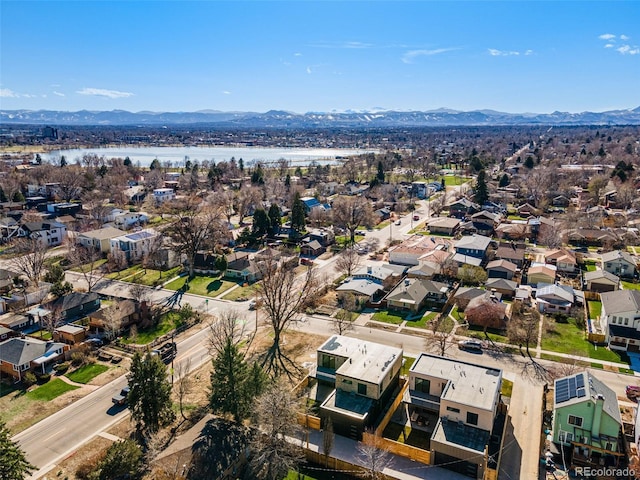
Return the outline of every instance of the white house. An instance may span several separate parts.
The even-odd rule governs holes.
[[[136,261],[141,259],[146,254],[150,252],[155,240],[159,237],[159,233],[151,229],[141,230],[142,231],[127,234],[114,238],[110,240],[111,247],[110,250],[113,255],[123,254],[128,261]]]
[[[601,299],[602,307],[600,320],[602,329],[605,333],[607,343],[611,349],[624,350],[635,352],[640,351],[640,291],[636,290],[625,290],[627,289],[601,293]]]
[[[28,222],[23,224],[20,228],[18,235],[22,237],[33,238],[37,238],[44,247],[56,246],[62,244],[67,234],[67,229],[64,224],[57,222],[44,221],[42,222]]]
[[[174,189],[170,188],[158,188],[153,190],[153,196],[157,204],[158,203],[162,203],[173,200],[176,197]]]
[[[117,228],[121,228],[126,230],[134,226],[142,225],[148,222],[149,218],[147,214],[143,212],[124,212],[114,217],[113,223]]]

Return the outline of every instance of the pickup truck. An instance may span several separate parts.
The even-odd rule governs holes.
[[[177,351],[177,347],[176,343],[172,342],[168,342],[153,350],[150,354],[159,356],[164,363],[170,363],[176,355]]]
[[[126,404],[127,400],[127,397],[129,393],[129,386],[126,386],[117,394],[112,397],[112,402],[116,405],[122,405]]]

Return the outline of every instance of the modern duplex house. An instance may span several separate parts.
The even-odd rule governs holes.
[[[600,294],[601,298],[602,307],[600,319],[601,328],[605,333],[605,338],[608,345],[611,349],[624,350],[632,352],[636,352],[640,351],[640,291],[636,290],[616,290],[618,291],[604,292]]]
[[[626,278],[630,278],[634,276],[636,269],[636,264],[635,260],[628,252],[617,250],[602,254],[602,269],[619,277]]]
[[[110,242],[114,238],[122,236],[125,232],[117,228],[111,227],[107,227],[80,233],[77,235],[77,242],[82,245],[88,248],[93,248],[103,253],[109,253],[111,246]]]
[[[421,353],[409,371],[409,384],[403,395],[403,402],[407,405],[412,422],[421,419],[436,422],[430,441],[430,448],[435,454],[434,464],[444,466],[474,478],[483,478],[482,463],[485,449],[489,448],[489,453],[498,451],[506,414],[500,395],[502,380],[501,370],[459,361],[425,353]]]
[[[128,261],[137,261],[143,258],[143,256],[149,253],[155,240],[159,236],[158,232],[151,229],[148,229],[124,235],[110,239],[110,249],[112,254],[123,254]]]
[[[403,355],[402,349],[334,334],[317,351],[317,361],[316,378],[320,384],[328,385],[334,389],[320,406],[320,414],[323,419],[331,418],[335,433],[360,440],[364,429],[372,424],[376,417],[391,398],[398,384]]]
[[[35,238],[39,240],[43,247],[48,247],[60,245],[66,237],[67,231],[66,226],[58,222],[48,222],[28,222],[23,224],[19,229],[18,236],[30,238]]]
[[[154,199],[157,204],[161,204],[172,200],[176,198],[175,192],[173,188],[158,188],[153,190],[153,195]]]
[[[617,466],[625,455],[621,438],[622,421],[618,401],[615,392],[586,371],[555,380],[554,384],[555,390],[553,417],[553,442],[570,451],[572,464],[582,466]]]

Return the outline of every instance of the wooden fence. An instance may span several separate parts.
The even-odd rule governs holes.
[[[364,432],[362,442],[369,445],[373,445],[380,449],[386,450],[395,455],[398,455],[424,464],[431,465],[431,452],[417,447],[374,435],[370,433]]]
[[[406,380],[400,377],[399,382],[400,391],[389,408],[379,424],[376,429],[374,435],[378,437],[382,437],[382,434],[389,422],[391,418],[395,412],[402,401],[403,395],[409,384],[410,383]]]

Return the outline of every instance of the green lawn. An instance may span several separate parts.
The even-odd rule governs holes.
[[[80,387],[70,385],[59,379],[53,379],[47,383],[25,394],[27,397],[34,400],[45,401],[50,401],[59,396],[69,391],[75,390]]]
[[[640,290],[640,284],[630,282],[626,281],[621,281],[621,283],[624,289],[635,290]]]
[[[503,378],[502,383],[501,390],[501,394],[506,397],[511,397],[512,395],[513,386],[513,382]]]
[[[486,336],[481,326],[470,325],[467,330],[467,336],[481,340],[486,340],[488,336],[491,341],[499,343],[510,343],[506,335],[503,334],[504,332],[492,329],[487,329]],[[457,331],[460,335],[464,335],[464,329],[458,330]],[[535,344],[531,347],[535,348]]]
[[[85,273],[89,272],[93,270],[94,272],[101,266],[107,262],[107,259],[100,259],[96,261],[95,262],[79,266],[72,269],[71,270],[75,272],[80,272]]]
[[[411,327],[426,328],[431,328],[430,322],[436,318],[439,314],[439,312],[426,311],[424,315],[420,319],[416,320],[408,320],[406,325]],[[447,318],[445,321],[445,326],[447,325],[447,321],[450,323],[449,332],[453,326],[453,321]]]
[[[237,301],[243,301],[251,298],[257,295],[258,284],[253,284],[245,287],[240,287],[236,288],[222,297],[226,300]]]
[[[94,378],[99,375],[107,371],[110,367],[100,364],[93,363],[91,364],[85,365],[74,371],[66,374],[67,378],[75,382],[85,384],[89,382]]]
[[[171,279],[180,273],[182,269],[181,265],[165,271],[150,269],[142,269],[133,276],[126,280],[131,282],[148,286],[155,286]]]
[[[464,322],[464,312],[460,312],[457,305],[454,305],[450,312],[450,315],[455,318],[458,322]]]
[[[384,311],[379,311],[373,314],[372,319],[378,321],[392,324],[399,325],[404,321],[407,314],[405,313],[394,312]]]
[[[134,343],[143,345],[151,342],[157,338],[169,332],[178,326],[180,322],[180,316],[178,312],[171,311],[164,314],[158,324],[152,328],[139,330],[135,338],[131,338],[127,336],[122,338],[122,342],[126,344],[130,344]]]
[[[379,230],[384,228],[390,224],[391,222],[390,220],[386,220],[384,221],[383,221],[373,227],[374,229]]]
[[[111,273],[107,275],[107,278],[114,280],[120,280],[124,278],[128,277],[140,271],[143,268],[139,265],[134,265],[130,267],[120,271]]]
[[[401,372],[400,372],[402,376],[408,376],[410,368],[412,367],[415,361],[415,358],[411,357],[403,356],[403,362],[404,362],[401,368]]]
[[[627,359],[623,352],[619,353],[615,351],[610,350],[605,347],[597,347],[585,339],[585,331],[577,326],[574,319],[570,319],[568,323],[563,323],[555,322],[554,326],[552,331],[548,332],[543,331],[541,346],[543,350],[551,351],[587,357],[592,359],[624,363],[628,363]]]
[[[589,318],[595,319],[600,317],[601,313],[602,305],[600,301],[589,300],[588,303]]]
[[[183,289],[188,293],[212,297],[216,297],[235,285],[237,283],[223,280],[218,276],[216,277],[203,276],[197,275],[190,280],[185,276],[179,278],[166,285],[165,288],[176,291]]]

